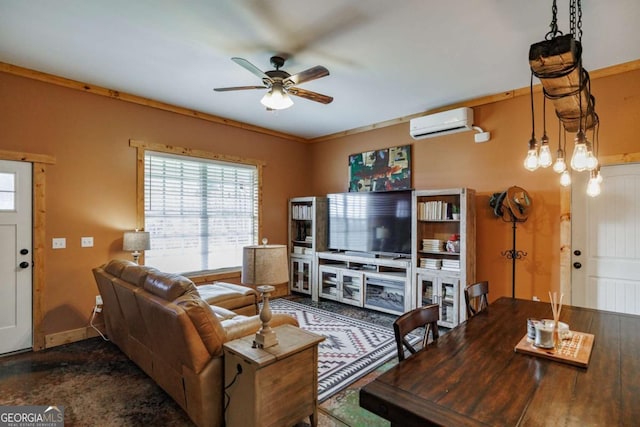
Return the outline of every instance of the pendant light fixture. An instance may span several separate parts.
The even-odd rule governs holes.
[[[558,123],[558,148],[556,157],[556,161],[554,162],[553,169],[555,172],[561,174],[566,171],[567,166],[565,160],[566,138],[566,131],[564,134],[564,144],[561,146],[562,127],[560,121]]]
[[[549,167],[552,163],[552,157],[551,152],[549,146],[549,139],[547,135],[546,128],[546,97],[543,97],[543,135],[541,139],[541,143],[538,158],[538,165],[543,168]]]
[[[538,168],[539,164],[537,142],[535,136],[535,119],[533,97],[533,74],[532,72],[530,81],[531,103],[531,109],[532,127],[531,138],[529,141],[529,146],[528,150],[527,155],[524,161],[524,167],[530,171],[534,171]]]
[[[570,34],[564,35],[557,27],[557,0],[553,0],[551,29],[546,35],[544,41],[530,45],[529,59],[532,75],[539,78],[543,87],[543,123],[544,129],[539,148],[535,138],[535,125],[533,103],[533,80],[530,85],[532,121],[532,137],[529,142],[527,156],[524,163],[526,169],[533,171],[541,167],[545,168],[553,164],[553,170],[561,175],[560,184],[567,187],[571,182],[571,176],[567,168],[566,132],[575,132],[574,146],[570,162],[571,169],[578,172],[587,171],[590,175],[587,192],[591,197],[600,194],[602,178],[599,171],[598,152],[598,142],[599,119],[595,111],[595,98],[591,95],[589,74],[582,66],[582,17],[581,0],[569,0]],[[565,133],[563,145],[558,141],[555,163],[550,153],[549,142],[546,132],[546,99],[553,101],[560,126],[564,126]],[[588,141],[587,134],[588,129],[593,131],[592,141]]]

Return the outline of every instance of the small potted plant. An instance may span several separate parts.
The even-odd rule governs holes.
[[[452,219],[455,220],[459,220],[460,218],[460,211],[459,206],[455,205],[453,205],[452,208]]]

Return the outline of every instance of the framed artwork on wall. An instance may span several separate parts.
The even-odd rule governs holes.
[[[411,145],[406,145],[355,154],[349,156],[349,192],[362,192],[402,190],[411,188]]]

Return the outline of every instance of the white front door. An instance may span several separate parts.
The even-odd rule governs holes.
[[[32,328],[32,164],[26,162],[0,161],[0,354],[32,348],[33,343]]]
[[[625,313],[640,314],[640,163],[628,164],[602,167],[601,172],[604,179],[601,194],[593,199],[585,194],[587,173],[573,174],[571,218],[572,222],[572,305]]]

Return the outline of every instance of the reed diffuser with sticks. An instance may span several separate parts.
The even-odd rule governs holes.
[[[561,343],[561,339],[559,335],[559,326],[560,316],[562,305],[563,294],[560,294],[560,298],[558,300],[556,291],[552,295],[550,291],[549,292],[550,299],[553,316],[554,324],[552,338],[553,336],[553,343],[555,350],[559,350]]]

